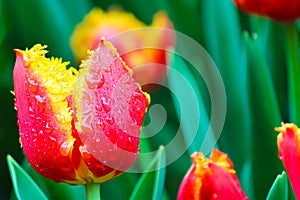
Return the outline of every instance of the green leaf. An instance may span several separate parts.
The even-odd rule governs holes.
[[[255,199],[253,184],[252,165],[251,161],[249,158],[244,164],[239,175],[239,179],[243,190],[244,190],[247,195],[249,199]]]
[[[125,172],[119,176],[101,185],[101,198],[109,200],[110,199],[129,199],[131,192],[134,188],[135,187],[138,180],[138,174],[134,173],[129,173]],[[117,188],[117,192],[110,192],[112,191],[116,191],[116,187]]]
[[[164,150],[163,147],[160,147],[160,151],[162,151],[160,157],[158,158],[156,166],[158,170],[156,171],[155,175],[155,179],[153,191],[153,195],[152,199],[161,199],[163,195],[164,187],[165,178],[166,172],[166,155]]]
[[[283,170],[282,174],[278,175],[275,180],[270,190],[269,191],[268,195],[266,199],[267,200],[287,200],[288,198],[288,181],[286,173]]]
[[[62,4],[60,0],[47,0],[43,1],[37,0],[32,0],[24,1],[19,0],[15,1],[11,1],[7,2],[7,6],[4,8],[6,12],[7,16],[12,24],[12,37],[16,37],[19,45],[23,42],[26,47],[30,48],[34,44],[38,43],[47,44],[51,55],[55,55],[57,57],[63,57],[63,60],[72,60],[73,56],[69,44],[69,38],[72,33],[73,29],[72,25],[68,17],[68,14]],[[14,10],[14,13],[10,12],[7,12],[7,10]],[[79,6],[78,9],[82,9]]]
[[[172,67],[169,71],[168,75],[169,87],[172,93],[173,101],[174,102],[178,118],[181,122],[181,128],[183,132],[183,135],[190,154],[196,151],[202,150],[203,145],[209,148],[204,148],[204,153],[208,153],[212,148],[216,142],[213,134],[208,134],[209,123],[208,115],[206,110],[205,103],[198,86],[200,84],[193,74],[192,71],[179,55],[171,54],[169,58]]]
[[[150,164],[148,169],[142,174],[138,182],[131,195],[130,200],[149,199],[162,199],[163,195],[165,178],[166,170],[166,156],[164,147],[161,146]]]
[[[258,40],[256,34],[252,37],[245,33],[245,39],[247,46],[247,48],[248,80],[249,104],[251,112],[252,144],[252,152],[251,157],[253,163],[252,168],[254,187],[256,197],[258,198],[266,194],[269,189],[268,187],[273,181],[272,177],[282,171],[282,164],[278,158],[277,152],[278,152],[276,140],[276,135],[274,132],[274,127],[278,126],[282,120],[277,98],[277,95],[272,82],[270,71],[263,52],[259,46]]]
[[[228,0],[203,0],[202,2],[201,23],[205,31],[203,32],[205,48],[211,56],[221,73],[226,89],[227,102],[228,108],[226,116],[226,120],[222,134],[218,142],[224,151],[228,153],[235,164],[235,167],[239,169],[245,161],[245,158],[250,154],[251,131],[249,113],[249,104],[247,94],[247,84],[246,80],[247,70],[243,52],[244,48],[241,42],[241,30],[238,11],[232,1]],[[242,132],[238,131],[232,131],[235,130],[242,130]]]
[[[23,163],[22,161],[22,166],[25,171],[31,176],[34,181],[38,184],[40,188],[46,196],[50,199],[65,199],[80,200],[85,198],[85,190],[83,185],[79,185],[75,186],[64,183],[57,183],[37,173],[30,165],[27,160],[28,159],[24,159]]]
[[[42,191],[32,179],[20,166],[9,154],[7,157],[7,161],[8,165],[11,175],[14,190],[18,199],[25,200],[29,200],[34,199],[39,200],[48,199]]]
[[[166,10],[171,20],[173,25],[177,31],[187,34],[191,37],[200,41],[202,37],[203,28],[200,25],[199,18],[194,16],[200,15],[199,6],[199,1],[197,0],[193,0],[189,1],[185,0],[154,0],[154,6],[159,10]]]

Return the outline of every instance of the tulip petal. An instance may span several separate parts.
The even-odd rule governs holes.
[[[279,132],[281,133],[277,136],[277,143],[279,151],[279,157],[282,161],[284,165],[286,170],[297,199],[300,199],[300,179],[299,181],[300,173],[300,130],[296,125],[289,123],[282,123],[281,127],[274,129]]]
[[[73,183],[74,179],[77,182],[85,182],[82,180],[77,180],[76,169],[80,162],[72,162],[72,147],[75,139],[72,136],[72,129],[70,121],[72,120],[70,108],[66,99],[71,92],[75,81],[77,72],[73,69],[66,70],[67,63],[62,63],[61,59],[51,59],[45,58],[46,50],[46,46],[36,45],[31,49],[23,51],[16,50],[17,57],[13,74],[14,78],[14,91],[16,100],[15,104],[18,114],[18,121],[20,132],[21,142],[29,162],[34,169],[43,175],[58,182],[63,181]]]
[[[193,164],[187,173],[182,182],[179,189],[178,194],[178,200],[192,199],[196,200],[213,199],[229,199],[227,200],[236,199],[248,199],[245,194],[243,190],[241,189],[240,184],[233,168],[233,164],[226,154],[215,149],[213,149],[210,159],[205,158],[203,154],[197,152],[192,155]]]
[[[114,47],[103,39],[95,50],[90,52],[88,59],[81,64],[75,88],[74,105],[76,112],[76,121],[75,126],[78,131],[78,135],[82,143],[81,152],[86,163],[96,163],[96,165],[87,165],[92,174],[93,179],[101,182],[110,179],[131,166],[137,157],[139,141],[139,135],[143,119],[149,103],[149,98],[147,94],[143,93],[137,85],[128,68],[122,60]],[[99,174],[95,166],[103,167]],[[107,177],[102,177],[102,171],[107,173]]]

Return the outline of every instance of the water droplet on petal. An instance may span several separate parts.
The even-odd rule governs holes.
[[[30,113],[34,113],[34,111],[32,107],[30,106],[29,105],[28,110]]]
[[[91,72],[90,72],[86,75],[85,79],[86,83],[88,87],[88,88],[93,89],[95,89],[97,86],[97,81],[98,83],[97,76],[98,74]]]
[[[84,133],[93,134],[92,124],[93,120],[93,119],[92,115],[87,115],[85,116],[84,116],[83,120],[82,118],[81,128]]]
[[[39,148],[37,151],[37,159],[41,160],[43,157],[44,156],[41,150]]]
[[[68,155],[73,144],[72,142],[66,141],[65,142],[64,141],[60,147],[60,152],[62,156],[67,156]]]
[[[104,123],[99,119],[96,124],[97,127],[101,130],[103,130],[105,127]]]
[[[105,72],[111,72],[111,66],[109,65],[107,66],[105,66],[104,69]]]
[[[110,98],[102,97],[101,96],[101,100],[103,108],[106,112],[109,112],[111,109],[111,104],[110,106],[111,102],[111,99]]]
[[[29,84],[29,86],[32,92],[35,93],[37,92],[38,88],[38,82],[34,79],[29,77],[27,80],[28,80]]]
[[[102,74],[101,77],[98,81],[97,86],[97,88],[101,88],[103,86],[104,82],[105,82],[104,77]]]
[[[108,116],[106,119],[106,122],[111,125],[115,124],[114,123],[114,120],[112,116]]]
[[[47,121],[45,128],[44,127],[45,133],[47,133],[48,134],[52,132],[53,130],[53,129]]]

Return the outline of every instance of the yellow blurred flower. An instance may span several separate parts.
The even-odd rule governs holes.
[[[99,8],[94,8],[91,12],[86,15],[83,21],[76,26],[70,41],[72,49],[74,53],[75,59],[79,62],[87,56],[87,49],[93,49],[97,47],[102,37],[113,43],[116,47],[122,58],[134,72],[134,76],[138,82],[142,85],[150,83],[157,83],[165,77],[167,71],[165,66],[167,61],[166,57],[168,49],[174,46],[175,37],[172,31],[173,26],[166,13],[162,11],[157,12],[153,17],[152,25],[147,25],[136,18],[133,14],[118,10],[113,10],[105,12]]]

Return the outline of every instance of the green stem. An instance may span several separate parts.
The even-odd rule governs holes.
[[[293,122],[299,125],[300,123],[300,83],[299,79],[300,75],[300,67],[298,55],[298,46],[299,42],[298,33],[296,26],[296,24],[287,24],[286,26],[287,40],[287,46],[288,74],[288,95],[290,118],[291,122]]]
[[[100,200],[100,184],[98,183],[88,183],[85,185],[86,193],[86,199],[89,200]]]

